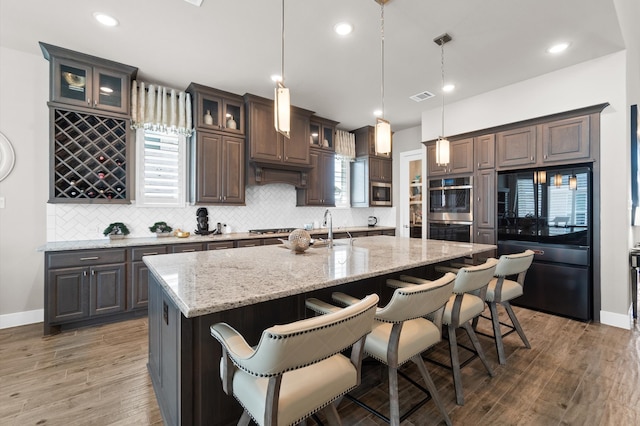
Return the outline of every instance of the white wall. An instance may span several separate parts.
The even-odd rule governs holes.
[[[37,321],[42,314],[43,302],[43,254],[36,252],[36,247],[44,243],[46,218],[44,207],[48,196],[48,110],[46,104],[48,97],[48,62],[40,57],[0,47],[0,130],[11,142],[15,150],[16,162],[12,173],[0,183],[0,197],[5,197],[6,207],[0,210],[0,314],[13,313],[23,313],[9,318],[0,315],[0,328],[4,323]]]
[[[583,63],[458,102],[446,106],[447,129],[446,134],[453,135],[607,102],[611,104],[601,114],[601,203],[602,207],[601,216],[602,233],[601,238],[601,322],[628,328],[629,290],[628,255],[628,241],[630,218],[629,202],[630,188],[629,139],[626,119],[628,107],[626,96],[626,51],[614,54]],[[422,140],[436,139],[439,132],[440,108],[423,112],[422,119]]]

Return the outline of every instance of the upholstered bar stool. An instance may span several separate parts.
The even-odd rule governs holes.
[[[350,399],[392,425],[397,425],[430,398],[427,397],[400,417],[399,409],[398,374],[404,375],[397,369],[410,360],[416,364],[426,385],[426,389],[419,387],[424,391],[428,391],[442,415],[447,425],[451,425],[450,418],[420,355],[441,340],[440,328],[424,317],[432,312],[436,318],[441,318],[444,306],[452,292],[455,278],[455,274],[447,274],[438,280],[422,285],[395,290],[388,304],[383,308],[378,308],[371,333],[366,337],[364,348],[366,354],[388,366],[390,411],[389,418],[354,398]],[[316,299],[308,299],[307,308],[319,313],[333,312],[337,307]],[[361,301],[343,293],[333,293],[332,298],[338,303],[345,305],[353,305]],[[411,379],[411,384],[418,384]]]
[[[245,410],[238,425],[248,425],[251,418],[259,425],[291,425],[302,421],[316,412],[322,410],[331,424],[341,424],[336,409],[332,402],[359,385],[363,346],[365,337],[371,330],[379,297],[375,294],[366,297],[358,303],[330,314],[302,320],[284,325],[277,325],[264,330],[257,346],[253,349],[238,332],[224,322],[211,325],[211,335],[222,344],[221,375],[224,392],[235,397]],[[353,345],[350,360],[339,352]]]
[[[500,364],[505,364],[506,360],[503,342],[504,337],[516,331],[527,349],[531,347],[527,338],[510,304],[510,300],[523,295],[524,283],[525,276],[534,258],[534,253],[531,249],[524,252],[516,254],[502,255],[499,259],[494,275],[487,288],[485,300],[490,309],[491,318],[493,330],[493,336],[488,336],[494,338]],[[497,304],[501,304],[505,309],[510,319],[512,324],[501,323],[499,319],[497,308]],[[502,334],[500,325],[510,328],[506,333]],[[517,276],[515,281],[507,278]]]
[[[445,306],[442,323],[447,327],[448,333],[451,365],[457,404],[464,405],[464,399],[462,385],[461,371],[456,333],[456,328],[463,328],[466,332],[473,345],[475,352],[482,362],[490,376],[494,375],[471,324],[472,320],[480,315],[484,309],[484,294],[488,285],[494,274],[497,263],[496,259],[490,258],[484,264],[459,269],[455,281],[453,292]],[[398,288],[409,288],[413,285],[422,285],[431,281],[401,274],[400,280],[387,280],[388,285]],[[479,296],[471,293],[479,293]]]

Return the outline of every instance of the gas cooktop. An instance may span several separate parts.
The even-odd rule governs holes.
[[[289,233],[296,229],[297,228],[271,228],[267,229],[257,229],[249,230],[249,233],[256,234],[268,234],[285,233]]]

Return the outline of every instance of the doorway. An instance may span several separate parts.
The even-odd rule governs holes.
[[[421,238],[426,238],[426,230],[423,226],[423,217],[425,217],[424,190],[424,177],[426,173],[425,148],[400,153],[400,235],[404,237]]]

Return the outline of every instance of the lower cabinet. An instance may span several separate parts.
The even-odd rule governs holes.
[[[136,247],[131,249],[131,264],[127,286],[127,310],[130,311],[147,307],[149,298],[148,293],[148,268],[142,259],[145,256],[150,256],[168,253],[168,247],[164,245],[160,246],[154,246]]]
[[[47,273],[45,285],[45,308],[44,331],[46,335],[60,330],[63,326],[76,323],[99,321],[99,317],[123,313],[126,309],[126,249],[118,250],[94,250],[47,253],[45,259]]]

